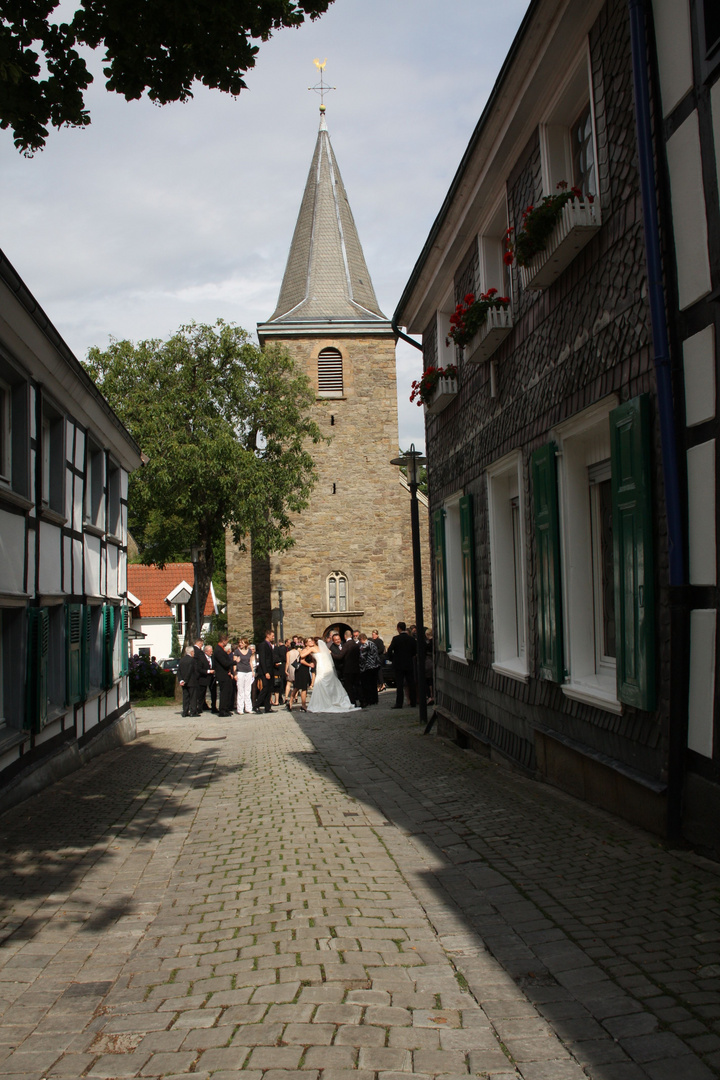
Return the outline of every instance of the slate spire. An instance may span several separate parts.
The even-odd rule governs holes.
[[[261,333],[270,335],[275,330],[322,324],[383,324],[387,330],[387,319],[379,308],[343,183],[331,144],[325,117],[325,106],[321,105],[320,125],[314,153],[293,237],[277,306],[270,319],[259,327]]]

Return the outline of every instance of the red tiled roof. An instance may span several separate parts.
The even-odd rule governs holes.
[[[193,563],[188,563],[167,564],[163,570],[153,565],[127,564],[127,589],[142,603],[136,614],[142,618],[154,618],[169,617],[174,614],[172,606],[165,602],[165,598],[184,580],[192,589],[194,578]],[[214,615],[212,596],[209,592],[205,606],[204,616]]]

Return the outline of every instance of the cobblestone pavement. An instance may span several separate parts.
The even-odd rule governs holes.
[[[656,841],[605,814],[433,737],[424,737],[411,710],[395,713],[382,708],[326,719],[284,713],[241,720],[181,720],[174,710],[138,710],[139,727],[149,734],[106,755],[0,818],[3,857],[0,869],[0,1079],[172,1077],[259,1080],[398,1080],[410,1073],[423,1079],[479,1076],[502,1080],[699,1080],[720,1075],[720,867],[687,853],[665,851]]]

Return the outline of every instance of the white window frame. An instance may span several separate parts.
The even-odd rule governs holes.
[[[121,505],[121,467],[109,457],[107,464],[107,470],[108,474],[107,483],[108,515],[108,534],[117,538],[121,538],[122,530]]]
[[[463,664],[469,663],[464,655],[465,641],[465,607],[463,577],[462,539],[459,502],[465,492],[459,491],[444,503],[445,546],[447,597],[448,636],[450,647],[448,654],[452,659]]]
[[[591,503],[591,467],[610,458],[610,437],[609,414],[618,404],[617,396],[612,395],[555,428],[552,435],[558,446],[558,468],[563,602],[564,652],[566,679],[561,688],[566,696],[618,714],[622,712],[622,703],[617,699],[616,666],[614,658],[607,657],[599,664],[597,640],[598,618],[596,614],[597,580],[593,565],[593,549]]]
[[[489,522],[494,654],[493,670],[526,683],[529,677],[528,650],[525,513],[523,496],[524,488],[522,455],[520,451],[514,451],[491,465],[486,471],[488,484],[488,512]],[[516,516],[513,503],[517,508]]]
[[[594,153],[596,194],[598,187],[596,121],[592,89],[592,71],[589,44],[586,40],[584,47],[568,68],[568,74],[552,101],[546,113],[546,118],[539,126],[543,196],[558,194],[558,182],[565,180],[571,187],[574,182],[574,171],[571,127],[589,102]]]
[[[509,221],[507,193],[504,190],[478,235],[479,277],[478,289],[480,293],[486,293],[491,288],[496,289],[499,295],[507,296],[512,300],[512,276],[504,262],[505,246],[505,239]]]
[[[456,305],[454,297],[454,288],[450,287],[437,313],[437,366],[442,368],[456,364],[456,348],[454,342],[450,339],[449,346],[447,343],[450,330],[450,317],[454,312]]]

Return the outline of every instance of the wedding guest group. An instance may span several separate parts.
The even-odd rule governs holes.
[[[199,639],[186,650],[180,662],[178,677],[183,690],[182,716],[199,716],[205,710],[226,718],[234,714],[269,714],[284,704],[287,710],[342,712],[378,705],[380,691],[385,689],[383,670],[386,658],[391,661],[397,689],[395,708],[403,707],[406,693],[411,707],[416,704],[416,637],[401,621],[387,651],[377,628],[369,635],[357,629],[341,631],[337,627],[327,632],[324,638],[295,636],[276,642],[274,631],[268,631],[256,649],[245,636],[231,643],[227,634],[222,634],[214,647]]]

